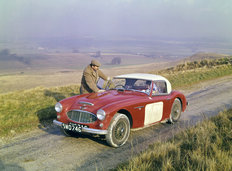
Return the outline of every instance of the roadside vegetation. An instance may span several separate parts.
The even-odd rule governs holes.
[[[194,84],[196,84],[202,81],[205,81],[214,79],[228,75],[232,75],[232,57],[224,57],[224,58],[209,60],[211,59],[206,59],[198,61],[188,62],[183,63],[178,65],[174,67],[168,68],[157,72],[155,71],[150,72],[150,73],[162,75],[166,77],[171,83],[173,88],[186,88]]]
[[[144,170],[142,171],[161,170],[210,170],[220,171],[222,170],[227,171],[232,170],[232,131],[231,133],[232,125],[232,109],[222,112],[218,115],[210,119],[204,121],[200,123],[194,127],[184,131],[175,136],[174,138],[166,142],[158,142],[152,145],[145,151],[137,156],[133,157],[130,161],[119,166],[113,170],[122,171],[137,171]]]
[[[56,117],[56,113],[54,109],[54,105],[59,101],[63,99],[74,95],[79,94],[79,85],[71,85],[71,86],[51,88],[38,87],[34,89],[19,91],[14,92],[0,95],[0,137],[9,136],[13,136],[18,133],[38,127],[43,128],[47,122]]]
[[[13,136],[17,133],[33,129],[39,127],[44,127],[45,123],[50,121],[56,117],[54,106],[56,102],[60,100],[70,96],[79,94],[79,85],[69,85],[71,86],[49,88],[39,87],[33,89],[17,91],[10,93],[0,94],[0,137]],[[169,68],[158,72],[150,72],[152,73],[159,74],[163,75],[169,79],[174,89],[181,88],[186,88],[201,81],[203,81],[232,74],[232,64],[231,66],[232,57],[224,58],[223,59],[202,61],[196,62],[191,62],[179,65],[173,68]]]

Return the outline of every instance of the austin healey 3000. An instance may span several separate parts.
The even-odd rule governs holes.
[[[106,91],[95,93],[85,94],[73,96],[62,100],[55,105],[55,109],[57,113],[57,119],[52,122],[61,127],[61,130],[67,135],[72,135],[73,131],[79,134],[85,133],[92,134],[104,135],[107,142],[110,146],[117,147],[121,146],[127,142],[131,129],[142,128],[161,122],[175,123],[181,117],[181,112],[185,111],[187,104],[186,98],[181,92],[172,90],[170,82],[165,78],[158,75],[138,73],[128,74],[116,76],[104,86]]]

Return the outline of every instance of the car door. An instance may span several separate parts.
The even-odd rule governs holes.
[[[151,98],[151,103],[148,103],[145,107],[145,115],[144,124],[145,126],[154,123],[159,122],[162,120],[164,108],[165,102],[167,95],[167,86],[165,81],[161,80],[162,81],[153,81],[153,90]]]

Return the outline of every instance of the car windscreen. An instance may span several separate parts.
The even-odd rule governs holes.
[[[142,93],[150,94],[150,90],[152,86],[152,82],[148,80],[137,79],[123,78],[117,78],[112,80],[112,83],[109,88],[112,89],[128,90],[135,91],[144,92]]]

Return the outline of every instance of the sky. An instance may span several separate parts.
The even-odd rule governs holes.
[[[102,37],[106,38],[117,37],[159,37],[174,38],[172,37],[187,38],[191,37],[198,38],[204,37],[217,38],[232,40],[232,0],[0,0],[0,39],[14,38],[41,37],[45,38],[54,37]]]

